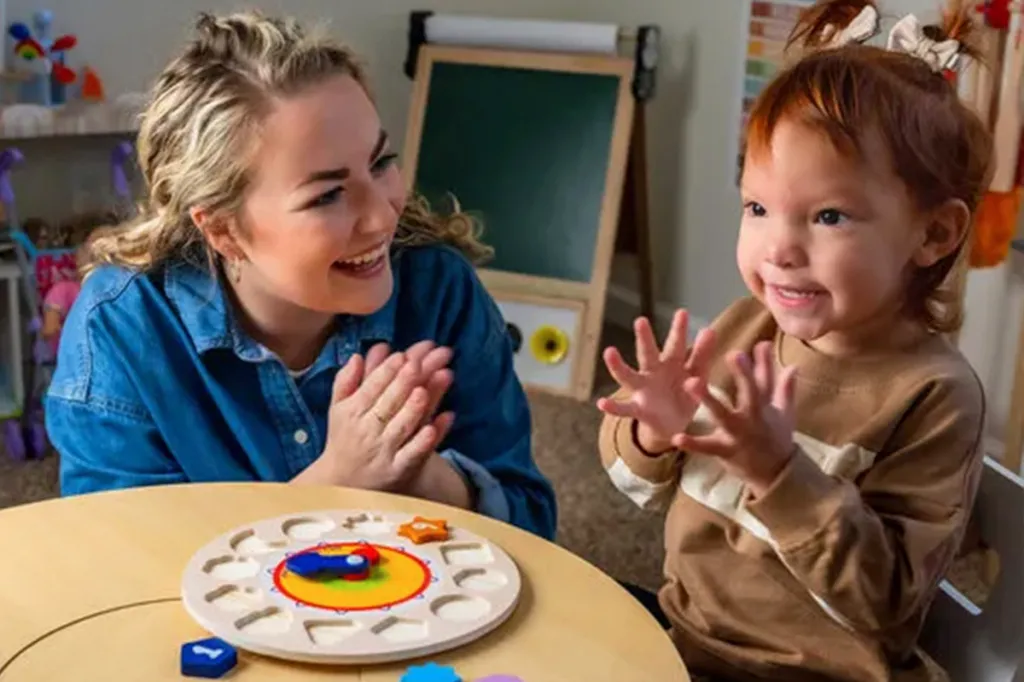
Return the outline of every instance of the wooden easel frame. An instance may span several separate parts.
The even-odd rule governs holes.
[[[421,46],[417,61],[404,148],[406,190],[411,193],[415,187],[417,165],[433,67],[436,63],[455,63],[497,67],[608,75],[619,78],[615,117],[590,281],[580,282],[511,273],[482,267],[477,270],[481,281],[495,298],[527,298],[565,307],[565,302],[577,301],[584,305],[577,363],[572,372],[574,378],[568,394],[581,400],[589,400],[592,392],[608,286],[625,185],[627,168],[631,161],[635,125],[636,103],[631,90],[634,60],[618,55],[572,54],[429,45]],[[643,201],[643,221],[637,221],[638,240],[646,246],[646,201]],[[538,390],[560,393],[538,385]],[[640,277],[651,277],[648,271]],[[646,191],[645,175],[642,179]]]

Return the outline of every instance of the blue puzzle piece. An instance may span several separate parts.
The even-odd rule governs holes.
[[[414,666],[410,667],[400,680],[400,682],[462,682],[462,680],[455,672],[453,668],[446,666],[441,666],[433,662],[420,666]]]
[[[192,677],[213,678],[221,678],[237,665],[237,650],[226,642],[218,638],[209,638],[183,644],[181,648],[181,675]]]
[[[289,557],[286,561],[286,567],[290,572],[303,577],[311,577],[324,573],[329,573],[341,576],[362,574],[370,569],[370,561],[365,557],[353,554],[343,555],[332,555],[315,552],[305,552]]]
[[[322,554],[315,552],[308,552],[291,556],[286,561],[286,566],[287,570],[297,575],[305,577],[312,576],[322,571],[324,563]]]

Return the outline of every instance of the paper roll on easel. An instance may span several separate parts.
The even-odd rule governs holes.
[[[436,44],[546,51],[592,53],[613,53],[617,51],[619,28],[613,24],[532,20],[445,15],[430,15],[425,24],[427,42]]]

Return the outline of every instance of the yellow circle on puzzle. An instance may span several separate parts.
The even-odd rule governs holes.
[[[388,608],[411,600],[425,592],[431,581],[431,571],[423,560],[405,552],[381,545],[371,544],[380,554],[379,562],[371,568],[369,577],[358,581],[346,580],[339,577],[326,579],[299,576],[287,570],[286,560],[282,560],[275,569],[273,576],[275,585],[282,595],[306,606],[337,611],[359,611]],[[345,555],[360,547],[367,545],[359,543],[340,543],[315,547],[310,549],[329,555]]]
[[[554,326],[546,325],[537,329],[532,336],[530,341],[531,351],[534,357],[540,362],[546,364],[558,364],[566,357],[569,347],[569,339],[566,333]]]

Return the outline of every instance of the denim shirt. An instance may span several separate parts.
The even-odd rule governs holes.
[[[336,329],[309,370],[296,380],[278,357],[247,336],[236,322],[219,281],[206,269],[180,261],[144,275],[115,267],[101,267],[86,279],[64,325],[56,368],[45,403],[47,432],[60,457],[60,483],[63,496],[128,487],[190,482],[253,481],[287,482],[311,464],[323,451],[334,375],[353,353],[364,353],[376,342],[386,342],[397,351],[426,338],[452,348],[454,381],[439,409],[454,411],[454,425],[438,450],[472,488],[478,512],[552,539],[555,533],[556,505],[553,490],[532,459],[530,413],[525,393],[514,372],[511,345],[502,316],[468,261],[447,245],[396,249],[392,254],[395,288],[385,307],[368,316],[337,316]]]

